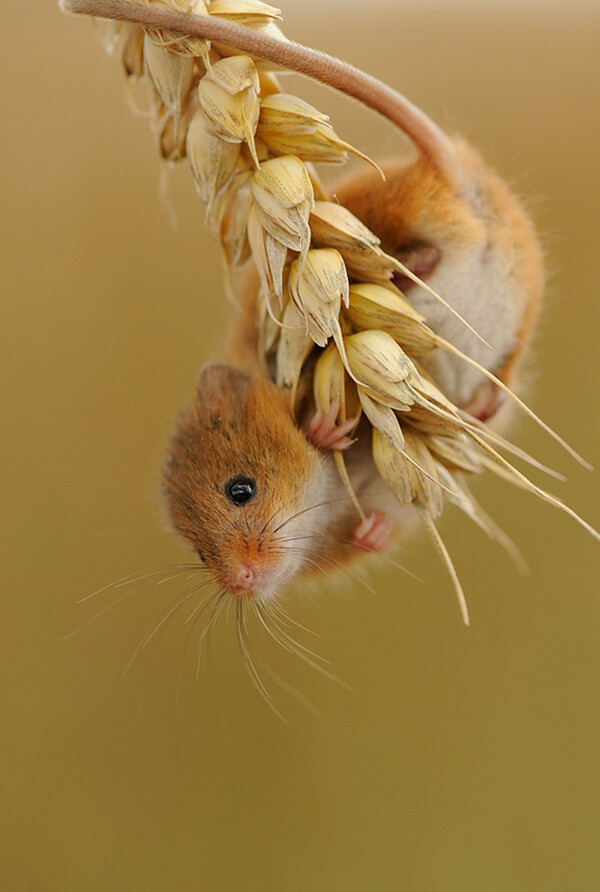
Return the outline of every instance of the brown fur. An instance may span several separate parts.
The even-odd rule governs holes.
[[[420,265],[426,279],[447,252],[462,253],[478,250],[494,250],[501,254],[510,270],[511,283],[519,283],[520,322],[514,333],[513,346],[499,366],[490,369],[507,384],[511,381],[530,338],[540,305],[544,282],[543,258],[533,224],[519,201],[500,178],[482,160],[479,154],[463,140],[456,140],[455,144],[466,174],[463,182],[469,184],[461,191],[424,156],[415,160],[395,161],[382,165],[386,175],[385,183],[372,170],[343,180],[336,189],[338,199],[381,238],[383,249],[417,271]],[[409,282],[404,282],[404,289],[416,287]]]

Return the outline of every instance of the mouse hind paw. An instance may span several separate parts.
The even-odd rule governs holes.
[[[392,531],[392,525],[390,520],[386,514],[379,511],[375,511],[365,517],[361,522],[354,532],[353,543],[356,547],[364,551],[377,552],[382,552],[387,549]]]

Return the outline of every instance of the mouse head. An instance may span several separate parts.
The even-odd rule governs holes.
[[[318,535],[321,513],[317,506],[326,500],[328,470],[323,459],[310,445],[294,423],[287,401],[275,385],[262,376],[222,364],[207,364],[200,372],[194,401],[180,419],[172,440],[164,473],[164,486],[169,513],[174,527],[192,544],[218,584],[235,596],[267,597],[301,569],[309,536]]]

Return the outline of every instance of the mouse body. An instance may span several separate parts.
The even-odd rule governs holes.
[[[411,160],[395,160],[381,165],[386,175],[385,183],[372,170],[343,180],[335,190],[336,197],[380,238],[383,250],[403,262],[439,294],[487,341],[488,346],[420,286],[398,272],[393,279],[434,331],[507,383],[514,382],[516,370],[530,339],[540,305],[544,284],[544,260],[537,233],[529,214],[507,184],[483,160],[480,154],[461,137],[452,140],[461,176],[452,178],[423,155]],[[439,349],[421,361],[451,401],[483,420],[491,417],[500,405],[500,392],[477,371],[459,358]]]

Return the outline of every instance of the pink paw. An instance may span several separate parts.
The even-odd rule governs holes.
[[[365,517],[355,531],[354,535],[353,544],[357,547],[366,551],[381,552],[387,548],[392,530],[392,526],[388,518],[383,512],[376,511]]]
[[[498,410],[505,400],[505,394],[500,390],[491,381],[486,381],[477,388],[470,402],[464,410],[479,420],[484,422],[491,418]]]
[[[327,413],[317,410],[306,426],[306,436],[313,444],[324,450],[343,450],[349,448],[355,441],[347,436],[356,423],[356,418],[351,418],[340,424],[336,421],[339,408],[339,404],[336,400],[331,406]]]

